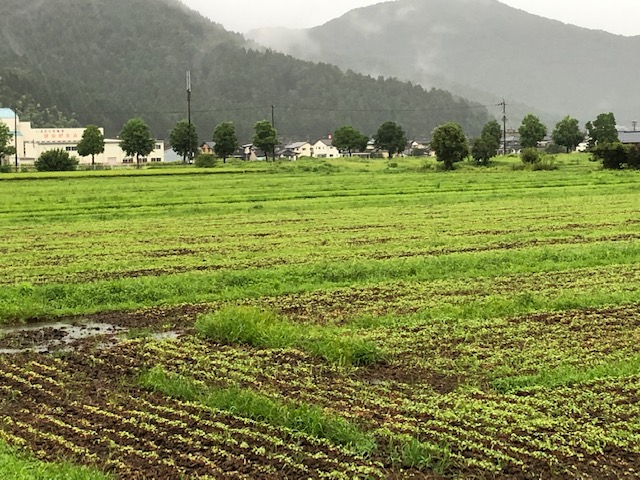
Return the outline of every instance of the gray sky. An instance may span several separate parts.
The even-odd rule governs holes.
[[[283,26],[293,28],[306,28],[322,24],[355,8],[378,3],[379,0],[199,0],[182,0],[187,5],[222,25],[227,29],[244,33],[254,28],[274,26]],[[504,3],[531,13],[592,29],[599,29],[622,35],[640,35],[640,0],[500,0]]]

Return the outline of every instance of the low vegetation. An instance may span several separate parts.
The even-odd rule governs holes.
[[[230,344],[244,344],[262,348],[298,348],[340,365],[366,366],[382,361],[382,355],[374,343],[356,337],[351,333],[339,327],[302,325],[279,318],[274,313],[253,307],[227,307],[215,313],[200,316],[195,324],[196,331],[215,341]]]
[[[527,169],[518,156],[497,158],[481,169],[470,161],[458,162],[454,171],[441,171],[435,159],[349,159],[290,162],[220,162],[215,169],[175,168],[54,173],[7,174],[0,177],[0,322],[16,326],[41,321],[106,322],[114,326],[114,334],[46,347],[55,353],[36,353],[42,338],[58,339],[53,327],[4,329],[0,335],[0,437],[2,441],[0,477],[13,478],[15,462],[61,461],[92,466],[117,478],[225,478],[512,478],[638,478],[640,461],[640,290],[640,227],[637,197],[638,171],[604,169],[585,154],[556,155],[553,171]]]

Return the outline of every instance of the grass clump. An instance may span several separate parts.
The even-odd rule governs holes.
[[[449,473],[453,466],[450,448],[445,445],[438,445],[428,442],[424,442],[414,437],[407,435],[394,435],[387,431],[385,436],[388,443],[387,447],[389,460],[393,466],[408,468],[413,468],[424,471],[431,471],[441,475],[445,475]]]
[[[198,316],[195,327],[200,334],[217,342],[229,344],[244,344],[262,348],[297,348],[339,365],[365,366],[381,362],[384,357],[375,344],[358,337],[344,329],[328,326],[318,326],[300,325],[278,317],[275,313],[254,307],[233,306],[222,309],[215,313]]]
[[[554,388],[573,385],[601,379],[623,378],[640,374],[640,355],[636,355],[627,359],[600,364],[588,369],[580,368],[570,365],[562,366],[533,375],[519,376],[497,379],[492,382],[493,388],[502,393],[510,393],[532,387]]]
[[[30,457],[5,443],[1,438],[0,440],[0,478],[4,479],[23,480],[113,480],[112,476],[106,474],[90,468],[73,465],[66,463],[57,464],[51,463],[46,463]]]
[[[369,454],[377,447],[372,436],[362,431],[343,418],[325,414],[320,408],[304,403],[283,402],[249,389],[237,387],[225,388],[207,388],[192,379],[178,374],[167,372],[159,365],[141,375],[139,382],[144,387],[183,400],[196,402],[214,410],[227,411],[234,415],[297,431],[318,438],[324,438],[336,444],[344,446],[358,454]]]

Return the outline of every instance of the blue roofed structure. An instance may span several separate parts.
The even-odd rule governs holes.
[[[0,108],[0,118],[3,119],[9,119],[9,118],[13,119],[15,116],[15,112],[12,110],[8,108]]]

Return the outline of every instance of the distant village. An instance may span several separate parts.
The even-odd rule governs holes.
[[[78,157],[77,147],[85,128],[33,128],[30,122],[21,121],[13,110],[6,108],[0,108],[0,121],[6,124],[15,135],[17,142],[17,160],[20,165],[33,165],[34,161],[43,153],[50,150],[59,149],[79,158],[80,164],[91,164],[91,157]],[[350,154],[338,150],[333,144],[331,134],[315,141],[300,140],[276,147],[275,157],[284,160],[297,160],[301,158],[312,158],[325,159],[345,157]],[[103,165],[113,166],[133,164],[134,160],[120,148],[120,140],[116,138],[105,138],[105,151],[95,157],[95,163]],[[151,154],[140,159],[141,163],[182,162],[181,157],[161,140],[157,140]],[[408,141],[405,150],[399,155],[406,156],[434,156],[427,138]],[[242,144],[231,157],[248,161],[258,161],[267,159],[267,155],[252,144]],[[364,151],[351,152],[350,156],[365,158],[388,158],[388,152],[377,149],[374,139],[370,139]],[[518,154],[521,150],[520,137],[517,129],[506,129],[506,154]],[[631,130],[619,126],[620,143],[640,145],[640,131],[636,131],[635,127]],[[202,142],[196,154],[214,154],[215,142]],[[546,148],[551,141],[549,137],[539,143],[539,148]],[[586,150],[588,143],[584,142],[577,147],[578,152]],[[504,154],[505,142],[499,148],[498,154]],[[4,159],[6,164],[14,159]],[[103,134],[105,129],[100,129]]]

